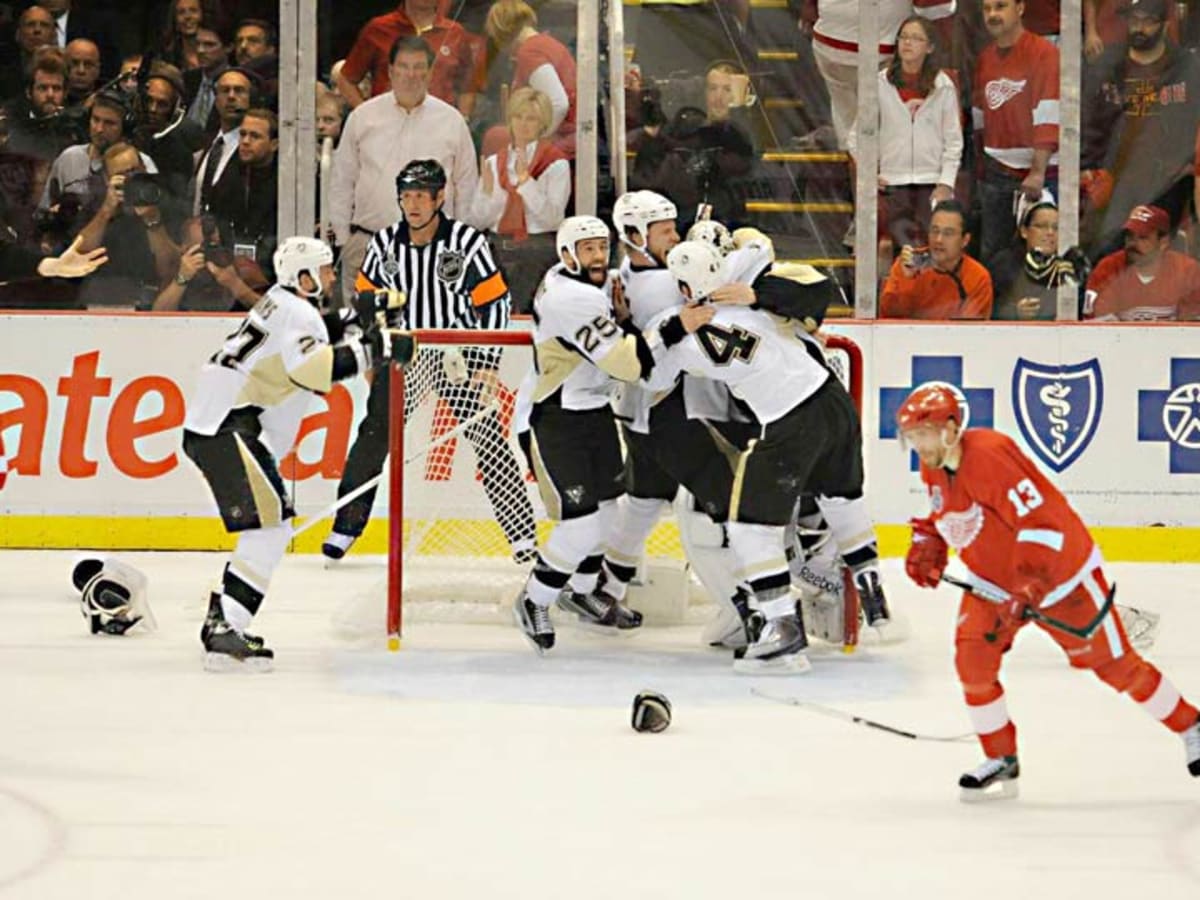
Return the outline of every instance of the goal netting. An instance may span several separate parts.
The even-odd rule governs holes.
[[[403,622],[509,622],[511,605],[529,572],[528,552],[551,528],[514,428],[516,394],[521,381],[532,368],[532,334],[527,331],[484,332],[455,330],[419,332],[419,355],[404,373],[392,369],[392,449],[387,473],[388,521],[402,526],[389,528],[387,576],[337,614],[336,627],[344,636],[398,638]],[[699,623],[711,616],[713,607],[698,583],[689,576],[674,516],[664,516],[647,541],[646,560],[631,591],[631,603],[645,613],[647,625]],[[856,344],[834,335],[826,346],[829,360],[860,406],[862,361]]]

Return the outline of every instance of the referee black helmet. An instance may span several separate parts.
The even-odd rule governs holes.
[[[401,170],[396,179],[396,191],[398,195],[407,190],[428,190],[433,195],[439,190],[444,189],[447,184],[447,177],[444,169],[440,163],[433,159],[419,159],[411,161]]]

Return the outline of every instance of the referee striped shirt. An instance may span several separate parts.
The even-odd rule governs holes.
[[[494,259],[486,235],[470,225],[443,216],[434,240],[422,246],[411,244],[407,222],[402,219],[373,235],[356,282],[357,291],[390,288],[402,291],[407,295],[401,326],[412,330],[431,329],[507,329],[509,322],[511,299],[503,275]]]

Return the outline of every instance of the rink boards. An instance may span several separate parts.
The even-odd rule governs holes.
[[[1014,437],[1043,466],[1093,528],[1109,558],[1143,560],[1200,560],[1200,332],[1194,325],[979,325],[951,323],[846,323],[831,327],[860,344],[864,358],[864,433],[869,495],[885,553],[903,552],[907,518],[925,511],[921,488],[891,424],[895,409],[913,384],[933,379],[955,382],[968,394],[974,424],[993,426]],[[9,477],[0,492],[0,546],[207,549],[228,545],[204,484],[179,449],[181,425],[198,368],[234,325],[229,316],[11,314],[0,316],[0,434]],[[298,446],[283,465],[302,516],[330,503],[366,392],[359,379],[315,401]],[[452,471],[421,487],[445,520],[487,514],[468,445],[460,441]],[[510,353],[503,379],[515,384],[528,360]],[[364,539],[365,549],[382,551],[385,522],[377,522]],[[314,550],[323,531],[317,527],[298,542],[297,550]],[[655,539],[663,547],[678,546],[669,525]],[[506,552],[498,529],[494,529],[495,554]]]

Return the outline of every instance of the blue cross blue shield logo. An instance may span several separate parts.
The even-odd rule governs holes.
[[[1026,442],[1040,460],[1057,473],[1064,471],[1082,454],[1094,436],[1100,419],[1103,403],[1103,383],[1098,358],[1072,365],[1046,365],[1019,358],[1014,369],[1012,381],[1012,401],[1017,423]]]

